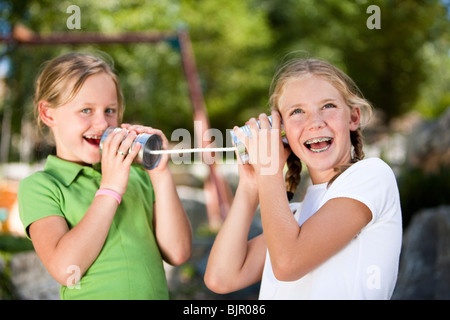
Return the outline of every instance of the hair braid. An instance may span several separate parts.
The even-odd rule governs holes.
[[[351,163],[355,163],[359,161],[360,160],[364,159],[365,155],[363,149],[363,138],[362,133],[360,128],[359,128],[355,131],[351,131],[350,134],[351,142],[354,148],[354,153],[352,158]]]
[[[286,187],[288,200],[290,201],[293,197],[297,187],[299,184],[301,179],[301,175],[302,165],[300,160],[292,151],[287,160],[287,165],[288,169],[285,178]]]

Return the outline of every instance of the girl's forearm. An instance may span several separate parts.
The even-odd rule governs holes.
[[[247,190],[239,184],[232,205],[226,219],[217,235],[210,253],[205,274],[205,283],[211,290],[221,293],[229,292],[235,290],[244,283],[243,278],[245,271],[245,264],[248,257],[248,234],[258,203],[257,193]],[[255,269],[251,271],[255,274]]]
[[[265,177],[258,180],[260,184],[259,193],[261,200],[261,212],[263,228],[274,274],[279,281],[291,281],[299,279],[331,257],[348,244],[372,218],[371,210],[364,204],[356,200],[344,197],[331,199],[321,206],[319,210],[300,227],[294,217],[289,208],[287,200],[282,196],[285,192],[282,184]]]
[[[177,192],[173,177],[168,168],[166,170],[150,175],[155,192],[154,221],[156,238],[162,254],[165,261],[173,265],[180,265],[189,259],[192,249],[192,231],[190,223]]]
[[[65,221],[61,219],[61,221],[53,220],[49,223],[45,221],[41,223],[33,223],[31,227],[41,229],[34,232],[30,231],[31,236],[37,252],[50,273],[57,281],[63,285],[71,285],[74,283],[67,283],[68,279],[74,280],[73,274],[77,275],[81,278],[98,256],[103,246],[105,241],[118,205],[117,201],[113,198],[109,196],[96,196],[94,200],[84,216],[79,223],[69,230]]]
[[[278,270],[284,270],[285,267],[292,264],[292,258],[297,256],[297,242],[300,232],[300,228],[289,207],[289,203],[287,199],[285,186],[281,176],[262,176],[258,177],[258,181],[262,224],[268,250],[270,255],[272,266],[275,273]]]

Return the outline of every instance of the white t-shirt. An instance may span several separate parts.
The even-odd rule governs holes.
[[[262,279],[259,298],[264,299],[390,299],[397,279],[399,258],[402,238],[402,224],[399,194],[395,177],[390,167],[384,162],[376,157],[357,162],[343,173],[327,189],[327,183],[310,186],[302,203],[294,203],[290,205],[300,226],[330,199],[341,197],[351,198],[362,202],[371,210],[372,219],[350,243],[340,251],[305,276],[295,281],[279,281],[274,276],[268,251],[266,257]]]

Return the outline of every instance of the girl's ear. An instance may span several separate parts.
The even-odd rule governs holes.
[[[49,127],[53,127],[56,123],[53,113],[54,109],[50,107],[48,102],[43,100],[39,102],[39,115],[43,123]]]
[[[361,111],[359,107],[353,107],[355,108],[351,109],[350,120],[349,125],[350,123],[350,131],[355,131],[359,128],[361,117]]]

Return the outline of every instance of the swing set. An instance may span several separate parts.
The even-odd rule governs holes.
[[[195,126],[194,130],[200,130],[193,135],[197,138],[196,144],[202,148],[207,145],[211,148],[211,142],[204,141],[203,137],[205,132],[210,128],[209,120],[200,83],[193,50],[190,38],[188,31],[181,29],[175,32],[171,31],[145,32],[130,32],[114,34],[110,34],[86,32],[66,32],[54,33],[46,35],[40,35],[19,24],[14,26],[13,31],[8,37],[0,37],[0,43],[4,43],[19,46],[64,45],[109,44],[122,44],[145,43],[152,44],[165,41],[170,43],[173,47],[179,50],[185,77],[187,81],[190,98],[193,110],[193,120],[201,122],[202,126]],[[217,228],[225,217],[231,204],[231,197],[228,184],[222,175],[217,170],[214,163],[208,164],[209,170],[209,176],[205,182],[204,187],[209,226],[212,228]]]

